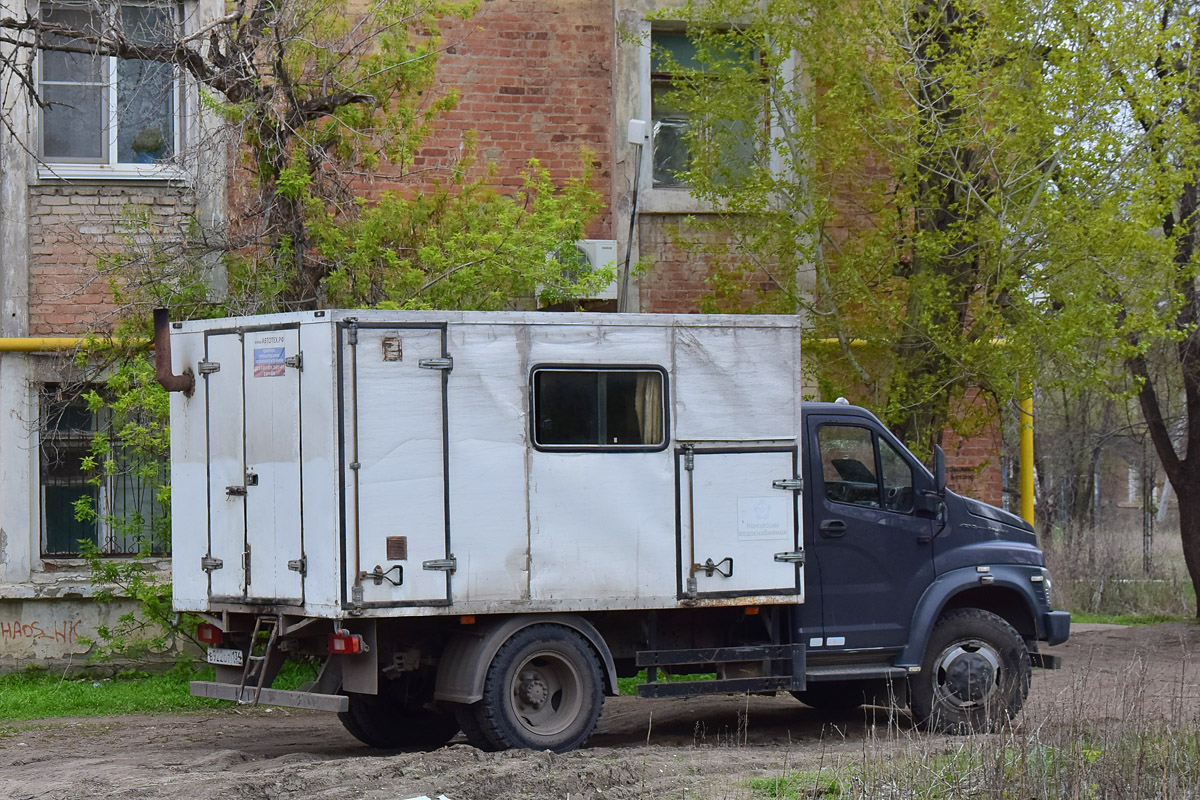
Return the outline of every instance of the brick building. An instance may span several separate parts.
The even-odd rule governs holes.
[[[629,309],[647,312],[694,312],[708,289],[709,266],[679,245],[713,209],[698,201],[670,173],[683,157],[678,133],[688,122],[660,101],[671,76],[654,71],[650,47],[687,48],[679,27],[648,20],[652,12],[680,5],[676,0],[485,0],[476,18],[447,26],[438,80],[459,90],[462,100],[443,118],[417,158],[421,169],[449,165],[471,130],[482,161],[494,164],[499,181],[515,187],[528,160],[535,157],[559,180],[579,173],[582,158],[591,158],[607,210],[591,223],[587,236],[605,245],[598,252],[650,262],[650,269],[631,286]],[[69,336],[106,328],[114,310],[97,253],[130,245],[132,211],[159,221],[166,234],[196,218],[206,229],[221,230],[226,224],[229,166],[213,148],[197,151],[212,123],[188,82],[141,66],[140,80],[162,83],[153,97],[124,97],[127,63],[107,57],[86,70],[71,56],[44,54],[38,67],[43,93],[76,99],[72,105],[37,112],[17,86],[4,86],[5,116],[17,124],[0,132],[0,329],[4,337]],[[83,536],[118,558],[129,544],[99,523],[79,529],[63,508],[83,492],[106,492],[108,502],[133,508],[146,487],[110,483],[98,489],[83,487],[75,459],[97,421],[76,410],[53,407],[54,386],[73,378],[61,355],[5,351],[0,356],[0,667],[32,659],[81,661],[87,648],[78,641],[114,612],[87,601],[93,590],[73,542]],[[951,465],[973,481],[981,475],[978,464],[996,456],[998,442],[971,443],[950,452]],[[185,29],[196,29],[224,12],[220,0],[187,0],[172,9]],[[628,123],[635,118],[653,123],[656,137],[640,149],[627,140]],[[58,2],[45,13],[79,15],[81,7]],[[587,303],[591,309],[615,308],[608,293]],[[638,211],[632,244],[628,240],[636,187]],[[999,500],[999,469],[994,490],[976,494],[984,499]],[[0,0],[0,16],[13,12],[16,0]],[[223,279],[215,263],[211,280],[218,290]],[[387,190],[386,178],[377,178],[372,189]]]

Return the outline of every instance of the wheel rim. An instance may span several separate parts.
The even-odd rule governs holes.
[[[965,711],[988,706],[996,701],[1000,693],[1004,676],[1000,655],[994,646],[981,640],[971,639],[954,643],[942,651],[934,665],[933,676],[935,698],[945,706]]]
[[[508,697],[516,720],[529,733],[539,736],[552,736],[563,732],[578,718],[582,702],[582,680],[576,667],[560,653],[544,649],[527,657],[513,674]]]

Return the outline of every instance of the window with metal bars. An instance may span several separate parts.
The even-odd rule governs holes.
[[[165,465],[137,454],[106,435],[111,430],[111,416],[106,409],[93,410],[78,392],[68,394],[55,385],[46,385],[41,393],[39,435],[41,547],[43,557],[76,557],[81,555],[87,542],[106,555],[167,554],[169,550],[165,511],[155,495],[165,481]],[[95,449],[98,439],[106,445],[100,453]]]

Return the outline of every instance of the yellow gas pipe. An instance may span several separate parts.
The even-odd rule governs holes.
[[[103,344],[122,344],[122,340],[91,339],[80,337],[0,337],[0,352],[47,352],[73,350]],[[151,345],[151,340],[138,340],[128,343]]]

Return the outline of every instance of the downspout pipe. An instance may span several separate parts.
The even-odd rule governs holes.
[[[168,392],[182,392],[190,398],[194,390],[195,380],[193,371],[188,367],[181,375],[172,374],[169,329],[169,311],[164,308],[158,308],[153,311],[154,323],[155,373],[157,382]]]

